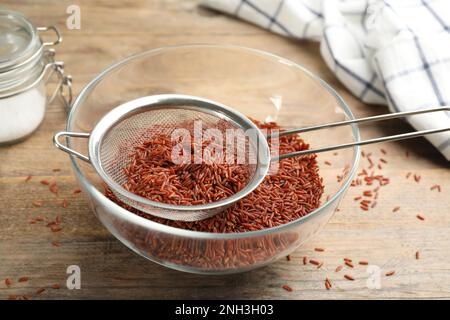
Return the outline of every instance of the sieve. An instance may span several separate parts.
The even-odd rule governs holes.
[[[257,188],[267,175],[271,163],[282,159],[382,142],[407,139],[450,130],[450,127],[417,131],[336,145],[287,153],[271,157],[268,139],[311,131],[361,123],[373,122],[433,112],[450,111],[448,106],[387,114],[281,131],[266,135],[246,116],[223,104],[199,97],[177,94],[162,94],[143,97],[125,103],[113,109],[101,119],[90,133],[61,131],[54,135],[53,140],[56,147],[92,165],[97,173],[120,201],[136,209],[157,217],[181,221],[195,221],[202,220],[222,212]],[[255,134],[248,136],[248,147],[255,157],[255,163],[248,163],[250,175],[249,181],[240,191],[222,200],[200,205],[176,205],[150,200],[126,190],[123,186],[127,178],[123,169],[130,163],[129,154],[146,139],[149,128],[159,128],[152,134],[164,132],[168,133],[184,123],[199,120],[211,128],[225,123],[226,129],[252,130]],[[88,156],[70,148],[69,138],[88,138]],[[67,137],[66,144],[60,142],[60,137]]]

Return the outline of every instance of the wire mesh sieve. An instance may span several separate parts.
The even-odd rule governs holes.
[[[222,212],[231,205],[244,197],[258,187],[267,174],[271,161],[277,161],[281,159],[375,143],[386,141],[406,139],[450,130],[450,127],[412,132],[337,145],[283,154],[272,158],[267,138],[335,127],[390,119],[433,112],[450,111],[450,107],[442,107],[381,115],[283,131],[266,137],[250,119],[240,113],[222,104],[209,100],[196,97],[176,94],[168,94],[144,97],[126,103],[114,109],[102,118],[91,133],[58,132],[54,137],[54,143],[58,148],[92,164],[99,175],[117,197],[125,204],[152,215],[170,220],[189,221],[201,220]],[[222,130],[231,129],[238,129],[244,132],[251,131],[255,135],[248,135],[248,147],[255,156],[255,162],[243,164],[249,167],[250,177],[246,185],[239,191],[224,199],[200,205],[176,205],[153,201],[129,191],[123,187],[128,178],[123,169],[130,163],[130,154],[135,148],[154,135],[163,133],[169,135],[173,130],[198,119],[205,126]],[[89,138],[89,157],[83,155],[58,141],[61,136]]]
[[[208,100],[189,96],[172,94],[146,97],[128,102],[116,108],[102,118],[91,133],[76,136],[89,138],[89,157],[81,155],[76,152],[74,154],[82,159],[90,162],[104,181],[119,200],[128,205],[149,214],[163,218],[182,221],[194,221],[201,220],[222,212],[229,206],[255,189],[264,178],[268,170],[270,159],[263,153],[268,152],[267,141],[255,124],[244,116],[225,106]],[[247,167],[249,174],[249,179],[246,185],[235,194],[222,200],[199,205],[177,205],[154,201],[128,191],[124,186],[128,179],[127,175],[124,170],[130,163],[130,156],[137,146],[141,145],[146,141],[161,134],[170,136],[174,129],[182,128],[198,120],[204,128],[214,128],[223,133],[229,129],[245,131],[252,130],[257,135],[249,135],[245,148],[249,149],[248,154],[255,154],[255,161],[240,164]],[[58,139],[55,135],[55,144],[63,150],[68,147],[59,145]],[[74,136],[68,132],[61,135]]]

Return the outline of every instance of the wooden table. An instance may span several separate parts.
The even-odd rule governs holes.
[[[391,179],[391,184],[383,189],[377,207],[367,212],[361,211],[353,198],[361,193],[361,188],[351,188],[341,205],[341,209],[320,234],[293,254],[290,261],[282,260],[260,270],[229,276],[200,276],[173,271],[146,261],[129,250],[106,231],[92,213],[84,195],[71,193],[77,186],[67,156],[52,147],[51,135],[65,127],[66,113],[60,105],[54,104],[49,107],[43,124],[31,138],[19,144],[0,148],[0,279],[9,278],[15,281],[10,288],[0,282],[0,299],[12,295],[30,295],[34,298],[130,298],[260,298],[264,299],[407,298],[450,298],[450,175],[449,164],[425,139],[384,145],[389,162],[382,172]],[[244,45],[273,52],[306,66],[334,86],[360,117],[387,112],[385,107],[364,105],[353,97],[336,79],[321,60],[317,44],[286,39],[230,17],[198,7],[196,1],[145,0],[127,1],[77,1],[81,8],[81,30],[67,30],[66,25],[66,9],[73,1],[46,0],[37,2],[29,0],[5,0],[1,3],[8,8],[24,12],[37,26],[56,24],[63,31],[64,41],[57,49],[58,58],[66,62],[67,71],[73,75],[76,93],[103,68],[132,53],[162,46],[184,43],[209,42]],[[82,290],[69,290],[65,288],[66,268],[70,265],[79,265],[82,272]],[[367,285],[368,274],[365,266],[357,265],[361,258],[380,268],[380,289],[369,289]],[[43,223],[29,224],[37,215],[62,218],[62,231],[53,234]],[[382,135],[408,127],[398,120],[363,132],[365,136]],[[41,179],[56,180],[60,186],[59,199],[50,193],[47,186],[40,184]],[[354,260],[355,268],[336,273],[334,269],[346,256]],[[301,262],[304,255],[324,261],[324,266],[319,269],[312,265],[303,266]],[[419,184],[405,177],[408,171],[422,176]],[[334,285],[331,291],[324,288],[324,277],[329,277]],[[366,152],[379,153],[379,146],[365,148]],[[44,201],[43,207],[34,207],[32,202],[39,199]],[[441,184],[442,193],[429,188],[434,184]],[[355,282],[343,279],[345,273],[353,274]],[[289,293],[280,287],[289,284],[295,290]],[[29,276],[28,282],[17,283],[18,277]],[[383,274],[394,269],[396,274],[388,278]],[[48,289],[36,296],[35,291],[43,286]],[[55,283],[62,284],[59,290],[48,288]],[[415,218],[418,213],[425,215],[425,222]],[[68,208],[62,208],[61,200],[67,198]],[[324,247],[326,252],[314,252],[315,247]],[[415,251],[420,251],[420,260],[415,259]],[[393,214],[393,208],[399,205],[401,210]],[[29,182],[23,182],[28,175],[34,176]],[[61,243],[60,247],[52,246],[53,241]]]

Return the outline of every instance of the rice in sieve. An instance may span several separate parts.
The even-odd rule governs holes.
[[[242,114],[222,104],[209,100],[193,96],[174,94],[165,94],[144,97],[130,101],[119,106],[112,110],[101,119],[90,133],[67,132],[63,131],[55,134],[53,139],[56,147],[82,160],[89,162],[119,200],[128,205],[151,215],[171,220],[188,221],[195,221],[204,219],[222,212],[227,208],[244,197],[257,188],[267,175],[271,161],[278,161],[282,159],[386,141],[407,139],[450,130],[450,127],[412,132],[337,145],[288,153],[272,157],[267,139],[287,135],[359,123],[372,122],[432,112],[445,111],[450,111],[450,107],[442,107],[381,115],[283,131],[265,136],[252,121]],[[255,163],[248,163],[250,174],[249,182],[239,191],[224,199],[206,204],[194,205],[176,205],[153,201],[128,191],[122,186],[126,181],[126,176],[122,170],[129,164],[129,154],[146,139],[145,131],[149,128],[176,128],[187,121],[196,121],[197,119],[212,127],[220,123],[228,128],[234,129],[251,130],[257,134],[247,136],[249,140],[247,144],[255,156]],[[89,138],[88,149],[89,156],[84,155],[70,148],[58,140],[63,136],[75,138]]]
[[[222,104],[193,96],[174,94],[166,94],[143,97],[123,104],[115,108],[103,117],[97,124],[91,133],[61,132],[54,135],[54,144],[62,150],[90,163],[102,179],[116,196],[124,203],[151,215],[172,220],[189,221],[195,221],[204,219],[219,213],[255,189],[262,181],[267,173],[270,161],[264,162],[264,159],[270,160],[269,155],[263,154],[269,151],[266,138],[255,124],[243,115]],[[205,125],[213,127],[219,123],[233,129],[252,130],[259,136],[248,143],[248,147],[252,149],[256,157],[255,164],[248,164],[250,175],[249,181],[240,191],[229,197],[222,200],[206,204],[196,205],[176,205],[153,201],[128,191],[122,185],[127,181],[123,169],[129,164],[129,154],[147,138],[146,131],[150,128],[177,128],[184,123],[199,120]],[[59,142],[61,136],[77,138],[89,138],[88,149],[89,156],[84,155]],[[259,147],[253,143],[262,143]]]

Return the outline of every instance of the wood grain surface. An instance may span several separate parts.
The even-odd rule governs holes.
[[[72,194],[77,185],[66,155],[52,147],[51,134],[65,128],[66,114],[61,105],[51,104],[43,123],[34,135],[22,143],[0,148],[0,299],[13,295],[27,295],[42,299],[113,299],[226,298],[309,299],[450,298],[450,172],[448,162],[424,139],[400,143],[385,144],[387,163],[382,172],[392,180],[381,192],[377,207],[367,212],[361,211],[353,198],[361,193],[362,188],[351,188],[341,204],[339,211],[321,233],[295,252],[289,261],[283,259],[265,268],[241,274],[222,276],[200,276],[171,270],[147,261],[130,251],[110,234],[93,215],[83,194]],[[62,32],[65,40],[57,49],[58,58],[65,61],[67,71],[73,75],[75,94],[105,67],[133,53],[166,45],[206,42],[243,45],[272,52],[304,65],[334,86],[349,104],[357,116],[367,116],[386,112],[386,107],[365,105],[352,96],[337,80],[321,60],[317,44],[286,39],[225,15],[199,7],[197,1],[153,0],[117,1],[3,0],[0,6],[23,12],[38,26],[55,24]],[[376,136],[409,129],[403,122],[393,121],[374,128],[364,128],[363,136]],[[79,265],[82,272],[82,290],[69,290],[65,287],[66,269],[69,265]],[[65,23],[67,5],[76,4],[81,8],[81,30],[68,30]],[[367,267],[357,265],[358,260],[366,260],[380,268],[380,289],[369,289]],[[63,231],[51,232],[43,223],[29,224],[30,220],[39,215],[54,218],[61,215]],[[56,180],[60,188],[58,197],[48,191],[48,187],[40,183],[41,179]],[[312,265],[302,266],[303,255],[325,262],[320,270]],[[345,256],[354,260],[355,267],[334,272]],[[408,171],[421,175],[420,183],[404,178]],[[332,290],[326,290],[323,283],[326,276],[333,282]],[[366,152],[380,155],[379,146],[365,148]],[[286,283],[295,290],[289,293],[280,287]],[[33,200],[43,200],[43,207],[33,207]],[[434,184],[441,184],[442,192],[429,189]],[[344,280],[343,274],[353,274],[355,281]],[[17,283],[18,277],[29,276],[28,282]],[[8,277],[15,282],[8,288],[4,282]],[[59,290],[48,288],[56,282],[62,286]],[[48,289],[39,295],[34,294],[39,287]],[[397,272],[388,278],[383,274],[391,270]],[[315,247],[325,247],[325,252],[314,252]],[[418,213],[426,217],[424,221],[416,219]],[[63,208],[62,201],[65,197],[69,207]],[[402,206],[398,212],[392,213],[394,206]],[[420,251],[420,260],[415,259],[415,251]],[[52,246],[53,241],[60,242],[60,247]],[[34,177],[25,183],[28,174]]]

